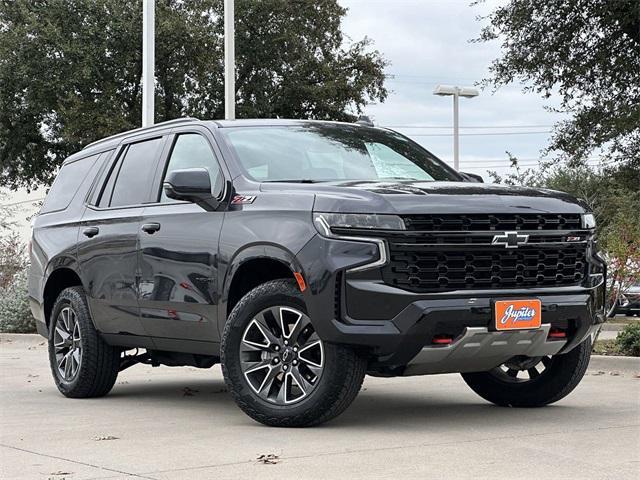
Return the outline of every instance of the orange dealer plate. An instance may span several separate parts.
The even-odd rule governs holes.
[[[495,326],[497,331],[508,330],[533,329],[540,328],[541,324],[541,301],[537,299],[523,299],[521,300],[501,300],[495,302]]]

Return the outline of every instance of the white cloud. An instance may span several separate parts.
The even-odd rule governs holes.
[[[386,72],[396,77],[389,79],[387,85],[392,91],[385,104],[367,106],[367,113],[375,117],[376,123],[382,125],[421,125],[452,126],[452,99],[432,95],[433,88],[438,83],[472,85],[487,75],[489,65],[500,53],[500,43],[471,43],[470,40],[477,37],[483,24],[475,17],[488,14],[500,1],[491,1],[471,7],[470,0],[339,0],[341,4],[349,9],[343,25],[345,33],[355,41],[367,36],[374,40],[374,45],[391,63]],[[547,131],[562,115],[545,111],[544,106],[556,106],[553,102],[545,101],[535,93],[523,94],[520,85],[511,85],[494,92],[485,89],[478,98],[460,100],[460,126],[498,126],[543,125],[539,128],[463,129],[462,133],[490,133],[528,131]],[[506,150],[527,160],[540,157],[540,152],[547,144],[550,134],[461,136],[461,166],[477,173],[484,173],[479,165],[504,163],[504,168],[490,168],[505,172],[508,168]],[[452,162],[452,137],[416,137],[415,139],[448,162]],[[402,133],[451,134],[451,128],[441,130],[427,129],[404,129]]]

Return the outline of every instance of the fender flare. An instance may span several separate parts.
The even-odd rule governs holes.
[[[274,260],[281,263],[285,266],[292,272],[298,272],[304,274],[303,268],[293,252],[278,244],[277,243],[256,243],[248,245],[238,250],[224,267],[224,271],[221,273],[222,283],[220,291],[220,300],[218,303],[218,317],[220,325],[224,325],[226,321],[226,315],[228,299],[231,285],[236,274],[240,267],[248,262],[253,260],[264,259]]]

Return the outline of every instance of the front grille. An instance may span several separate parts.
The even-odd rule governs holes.
[[[424,215],[407,215],[403,217],[407,230],[420,231],[488,231],[539,230],[572,230],[581,228],[581,214],[465,214],[461,215],[453,214],[426,214]]]
[[[431,292],[464,289],[504,289],[509,288],[567,286],[580,284],[586,275],[585,244],[577,245],[559,249],[532,247],[523,247],[511,250],[497,247],[488,248],[450,249],[426,249],[420,245],[400,244],[389,242],[390,261],[382,270],[382,277],[386,284],[416,292]]]
[[[418,293],[481,289],[506,289],[571,286],[581,284],[587,275],[588,269],[586,258],[588,245],[592,232],[581,228],[580,214],[477,214],[461,215],[445,214],[403,215],[407,231],[352,232],[350,234],[383,237],[387,241],[389,261],[381,270],[383,281],[389,285]],[[511,231],[518,231],[520,236],[526,236],[528,241],[513,248],[492,244],[494,237]],[[347,234],[342,230],[337,234]]]

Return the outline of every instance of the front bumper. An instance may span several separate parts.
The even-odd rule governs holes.
[[[348,267],[376,257],[375,246],[362,242],[353,242],[315,237],[298,255],[309,287],[305,293],[307,306],[320,336],[326,341],[362,347],[370,356],[369,368],[372,373],[400,375],[488,370],[516,355],[537,356],[565,353],[598,331],[604,320],[604,270],[595,257],[589,280],[582,286],[506,290],[471,290],[418,294],[387,285],[373,273],[348,273]],[[542,304],[542,329],[533,331],[507,332],[492,332],[493,299],[538,298]],[[432,345],[432,339],[439,335],[448,335],[456,340],[449,346]],[[566,338],[561,340],[547,340],[550,328],[566,331]]]

